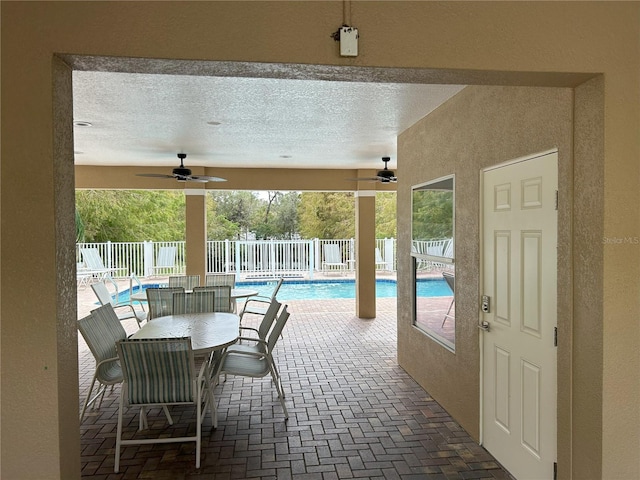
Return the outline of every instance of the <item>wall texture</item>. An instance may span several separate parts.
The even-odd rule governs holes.
[[[73,267],[69,267],[73,186],[69,175],[73,158],[68,97],[70,72],[54,58],[70,54],[100,57],[103,68],[123,69],[122,57],[141,71],[150,71],[149,59],[168,59],[283,64],[272,75],[287,75],[292,64],[322,65],[329,78],[356,78],[357,67],[368,67],[364,80],[385,80],[391,71],[401,74],[420,68],[429,81],[471,84],[576,87],[576,96],[591,96],[588,88],[578,86],[596,74],[603,74],[602,109],[585,109],[583,119],[599,133],[593,152],[587,136],[578,139],[588,144],[591,172],[602,172],[602,197],[586,195],[589,208],[599,216],[605,239],[640,237],[640,206],[636,199],[640,184],[640,111],[640,4],[636,2],[350,2],[350,23],[360,29],[360,55],[355,58],[340,58],[330,36],[343,22],[343,2],[30,2],[0,2],[2,64],[0,201],[1,215],[0,272],[1,358],[1,478],[76,478],[80,477],[77,408],[77,369]],[[571,465],[589,457],[603,478],[639,478],[638,450],[640,446],[640,387],[637,374],[630,380],[627,372],[639,372],[640,250],[635,243],[605,243],[601,237],[596,244],[574,242],[572,256],[602,290],[595,303],[601,308],[602,338],[594,341],[602,367],[595,366],[585,352],[572,356],[571,382],[579,387],[590,374],[603,379],[599,396],[585,390],[587,398],[571,417]],[[589,411],[601,411],[600,436],[579,443],[591,430]],[[463,418],[471,408],[458,399],[445,406]],[[572,473],[564,454],[560,470],[565,479]],[[602,256],[602,267],[586,268],[592,256]],[[474,382],[472,371],[462,381],[467,392]],[[473,314],[468,304],[460,307],[464,319]],[[598,191],[600,187],[585,176],[581,181]],[[406,321],[406,307],[400,307],[399,321]],[[593,121],[600,114],[605,128]],[[471,259],[472,252],[457,253]],[[577,443],[587,450],[576,451]],[[503,151],[511,157],[520,153]]]
[[[573,93],[571,89],[518,87],[481,87],[469,86],[400,136],[398,154],[400,177],[412,179],[398,190],[399,273],[398,304],[410,305],[412,300],[410,243],[410,218],[411,184],[417,185],[446,175],[455,174],[456,339],[454,353],[438,344],[413,326],[411,310],[403,309],[398,311],[398,361],[427,391],[451,413],[472,436],[479,438],[480,359],[478,330],[480,285],[480,176],[483,168],[551,149],[559,149],[559,182],[563,207],[559,213],[559,252],[558,283],[563,293],[571,288],[570,262],[571,236],[573,137]],[[559,323],[572,322],[570,296],[560,294],[566,303],[559,306]],[[562,382],[559,396],[570,397],[570,387]],[[566,371],[570,368],[560,355],[558,371]],[[570,416],[570,410],[565,410],[560,417]]]

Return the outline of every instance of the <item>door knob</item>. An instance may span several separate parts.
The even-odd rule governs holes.
[[[486,321],[482,321],[479,325],[478,323],[478,328],[486,332],[489,332],[490,330],[490,326],[489,322],[485,320]]]

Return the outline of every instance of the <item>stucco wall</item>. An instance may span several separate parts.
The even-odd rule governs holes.
[[[483,168],[528,155],[556,148],[559,152],[559,180],[565,201],[561,217],[567,220],[571,210],[571,183],[573,95],[571,89],[550,89],[522,87],[468,87],[399,137],[398,160],[398,175],[412,180],[398,188],[398,234],[399,242],[398,265],[398,304],[412,303],[410,243],[410,221],[411,183],[415,185],[455,173],[456,336],[454,353],[444,348],[412,325],[412,314],[406,308],[398,311],[398,356],[400,364],[475,437],[479,439],[479,331],[477,327],[479,315],[480,276],[479,225],[480,173]],[[559,242],[566,251],[570,242],[569,223],[560,218]],[[566,263],[559,267],[559,283],[566,284],[569,267]]]
[[[634,2],[350,2],[351,23],[360,29],[359,57],[341,58],[330,35],[343,23],[343,2],[166,2],[1,2],[2,94],[0,294],[2,394],[1,478],[79,478],[79,446],[76,397],[77,360],[72,354],[75,347],[73,270],[69,268],[68,245],[73,230],[70,213],[72,183],[67,179],[74,152],[69,144],[72,128],[53,114],[67,79],[53,67],[55,55],[66,54],[138,58],[232,61],[429,70],[431,81],[573,87],[596,73],[603,73],[604,145],[592,162],[603,171],[604,199],[591,207],[602,214],[604,235],[615,239],[639,236],[640,147],[637,133],[640,129],[640,4]],[[604,478],[639,478],[638,451],[640,447],[640,391],[637,375],[630,382],[625,372],[639,372],[640,250],[636,244],[589,246],[603,256],[603,269],[588,272],[603,283],[602,369],[594,375],[603,377],[602,398],[593,400],[602,412],[602,440],[579,455],[595,457]],[[588,424],[592,420],[579,411],[571,422]],[[583,373],[591,364],[573,366]],[[286,76],[286,67],[272,73]],[[63,83],[54,87],[54,77]]]

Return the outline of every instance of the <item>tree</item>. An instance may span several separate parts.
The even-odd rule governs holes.
[[[283,195],[280,192],[266,191],[266,200],[263,200],[260,208],[260,212],[257,216],[258,220],[253,226],[253,231],[257,239],[269,239],[277,236],[275,225],[271,221],[271,215],[272,209],[276,203],[277,199]]]
[[[355,235],[355,210],[354,197],[352,193],[336,192],[313,192],[309,193],[302,193],[298,213],[300,221],[300,233],[305,238],[323,238],[328,239],[351,238]]]
[[[449,191],[425,190],[414,191],[413,198],[413,239],[425,240],[448,238],[453,237],[453,192]]]
[[[397,204],[396,199],[397,197],[395,192],[376,192],[376,203],[375,207],[376,213],[376,238],[395,238],[397,233]]]
[[[85,242],[125,242],[146,240],[165,241],[183,240],[185,233],[185,201],[183,192],[122,190],[77,190],[76,195],[76,210],[80,221],[84,227]]]
[[[221,192],[214,192],[211,194],[218,214],[237,226],[236,239],[248,238],[248,233],[252,231],[252,227],[259,212],[260,201],[252,192],[240,191],[225,191]]]
[[[260,239],[324,238],[352,238],[355,234],[355,204],[353,193],[335,192],[287,193],[272,191],[262,193],[250,192],[225,191],[208,193],[206,202],[207,220],[207,240],[217,240],[250,238],[251,233]],[[158,241],[174,241],[183,240],[185,235],[185,197],[182,191],[77,190],[76,195],[76,226],[78,241],[95,242],[115,241],[120,242],[149,240]],[[396,236],[396,197],[394,192],[379,192],[376,197],[376,238],[390,238]]]
[[[298,207],[300,203],[300,194],[297,192],[289,192],[279,197],[274,214],[273,222],[276,230],[278,233],[280,238],[287,239],[293,238],[299,234],[299,228]]]
[[[240,227],[226,218],[223,214],[219,213],[217,204],[214,195],[207,195],[206,199],[207,223],[207,240],[223,240],[235,238],[239,238],[240,232]]]

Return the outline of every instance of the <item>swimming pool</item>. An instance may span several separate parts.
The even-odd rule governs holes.
[[[279,291],[277,297],[280,301],[295,300],[328,299],[355,299],[355,280],[341,280],[293,280],[284,282]],[[424,297],[445,296],[450,296],[451,292],[445,281],[441,279],[423,279],[418,281],[418,296]],[[270,296],[276,281],[242,281],[235,284],[239,288],[250,288],[258,290],[260,295]],[[396,281],[380,279],[376,281],[376,298],[382,298],[397,297]],[[119,294],[118,302],[127,302],[129,298],[129,291],[124,291]],[[157,287],[158,283],[154,285],[144,285],[144,287]]]
[[[318,281],[285,281],[278,292],[277,298],[282,301],[289,300],[322,299],[342,299],[355,298],[355,280],[320,280]],[[419,282],[418,291],[419,296],[447,296],[452,294],[444,281],[439,280],[427,280]],[[380,280],[376,280],[376,298],[382,298],[397,297],[397,285],[395,280]],[[259,290],[261,295],[270,295],[273,289],[274,283],[266,284],[262,282],[238,282],[236,286],[253,287]]]

